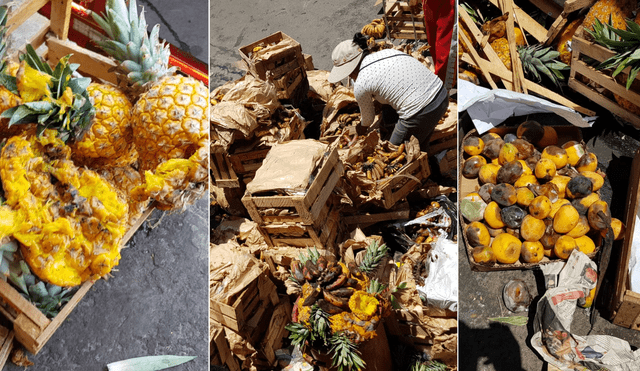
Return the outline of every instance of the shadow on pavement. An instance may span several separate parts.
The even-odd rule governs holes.
[[[484,365],[492,365],[495,371],[523,371],[518,343],[508,326],[497,322],[491,322],[489,328],[479,329],[470,328],[464,321],[459,321],[459,370],[482,370]]]

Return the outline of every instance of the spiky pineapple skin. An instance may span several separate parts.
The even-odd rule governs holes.
[[[637,4],[637,0],[598,0],[590,9],[585,18],[582,24],[585,30],[592,30],[595,23],[595,19],[599,20],[603,23],[608,23],[611,16],[611,22],[614,28],[622,29],[626,29],[626,24],[625,19],[632,17],[632,12],[635,8]],[[585,37],[591,39],[590,35],[585,32]]]
[[[112,167],[101,169],[98,172],[101,176],[114,186],[118,191],[124,195],[128,202],[129,206],[129,226],[132,226],[142,214],[145,210],[149,202],[147,201],[138,202],[131,197],[132,190],[143,183],[143,179],[141,175],[137,170],[130,166],[125,166],[121,167]]]
[[[510,55],[509,44],[506,38],[499,38],[491,42],[491,46],[494,50],[500,59],[510,72],[512,70],[511,61]]]
[[[209,125],[207,112],[209,95],[206,87],[199,81],[190,77],[176,75],[161,79],[139,98],[133,109],[133,131],[134,139],[139,155],[139,162],[141,170],[153,169],[159,164],[170,159],[187,158],[194,154],[202,142],[208,137]]]
[[[138,158],[132,138],[131,117],[132,106],[124,93],[119,89],[111,85],[95,83],[91,83],[88,88],[89,98],[96,109],[96,115],[92,121],[91,128],[82,139],[74,145],[74,156],[91,167],[117,167],[132,164]]]

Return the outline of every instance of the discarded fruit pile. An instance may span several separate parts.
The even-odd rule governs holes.
[[[10,17],[8,7],[0,7],[0,76],[2,80],[0,118],[0,274],[0,310],[13,324],[17,340],[34,354],[40,350],[71,311],[58,315],[64,304],[70,301],[72,309],[84,296],[94,281],[107,276],[121,260],[120,250],[153,207],[168,210],[183,208],[203,194],[207,175],[208,134],[207,129],[208,91],[202,82],[177,74],[176,68],[169,66],[170,49],[158,39],[159,25],[149,35],[144,17],[139,17],[136,1],[109,0],[104,16],[91,14],[107,36],[97,42],[112,59],[79,47],[61,35],[69,30],[69,18],[47,20],[43,34],[58,22],[54,35],[35,39],[35,45],[10,45],[25,52],[8,54],[8,45],[17,35],[9,33],[39,9],[31,2],[16,10],[21,16]],[[71,13],[72,1],[53,4],[52,16]]]
[[[624,235],[622,222],[611,216],[608,204],[600,198],[599,190],[604,184],[604,174],[597,171],[597,157],[586,149],[585,145],[577,141],[569,141],[558,146],[558,135],[553,127],[541,125],[534,121],[525,121],[518,128],[516,133],[509,133],[503,136],[490,132],[480,137],[474,134],[467,135],[462,143],[464,158],[460,174],[467,179],[478,179],[476,190],[465,194],[460,203],[460,212],[467,224],[464,229],[469,257],[472,265],[519,264],[534,265],[558,258],[566,260],[575,248],[593,257],[601,239],[612,226],[616,240]]]
[[[450,245],[436,253],[436,243],[455,238],[455,224],[438,202],[432,204],[426,200],[456,191],[452,188],[439,186],[430,176],[428,154],[421,151],[415,137],[398,146],[390,145],[376,129],[365,135],[359,133],[359,113],[352,89],[327,83],[327,71],[307,70],[310,86],[307,104],[299,107],[299,114],[305,118],[306,132],[321,140],[288,137],[284,140],[263,140],[270,135],[256,127],[274,119],[272,106],[275,88],[270,82],[257,79],[251,66],[249,75],[215,90],[211,117],[213,174],[212,199],[211,294],[213,311],[211,317],[212,364],[227,366],[230,370],[305,367],[306,361],[323,370],[400,369],[427,364],[445,369],[456,369],[457,336],[456,303],[427,301],[434,290],[426,282],[428,265],[456,250]],[[238,261],[240,254],[248,254],[267,268],[269,284],[244,271],[245,264]],[[390,356],[398,343],[406,344],[408,353],[417,357],[421,353],[434,361],[426,362],[416,358],[394,359]],[[454,274],[447,269],[432,268],[430,276]],[[380,234],[385,225],[393,232],[383,239]],[[404,225],[422,211],[421,217],[409,225]],[[236,183],[223,177],[236,174]],[[456,120],[454,115],[448,115],[447,125]],[[411,198],[416,203],[410,207],[405,198]],[[258,150],[269,149],[258,158]],[[233,103],[238,109],[234,112],[229,108]],[[236,90],[233,96],[222,92]]]

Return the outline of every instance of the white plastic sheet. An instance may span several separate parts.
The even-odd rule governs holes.
[[[443,309],[448,309],[452,311],[457,311],[458,285],[458,248],[456,243],[443,237],[437,239],[435,247],[430,250],[427,261],[427,269],[428,275],[423,285],[418,285],[417,289],[425,295],[427,299],[427,303]]]
[[[574,110],[531,95],[522,94],[503,89],[490,90],[463,80],[458,80],[458,102],[459,112],[467,110],[479,134],[483,133],[498,125],[508,118],[514,116],[521,116],[536,113],[554,113],[564,118],[573,125],[584,128],[591,127],[597,117],[588,117],[584,118]]]

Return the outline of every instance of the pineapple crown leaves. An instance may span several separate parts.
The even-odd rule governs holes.
[[[311,262],[315,264],[316,264],[318,259],[320,256],[319,252],[318,252],[317,248],[314,247],[313,249],[308,247],[306,255],[304,252],[300,252],[299,257],[300,262],[302,266],[309,260],[313,261]]]
[[[541,74],[546,76],[560,89],[560,81],[564,81],[565,78],[561,71],[568,71],[570,67],[557,59],[560,53],[547,46],[546,48],[539,44],[535,45],[519,48],[518,50],[524,70],[535,77],[537,81],[541,81]]]
[[[6,25],[8,18],[8,7],[5,5],[0,6],[0,60],[3,62],[0,62],[0,71],[4,69],[6,63],[4,61],[7,49],[7,46],[5,40],[6,35],[8,28]]]
[[[324,340],[324,345],[327,345],[328,340],[328,336],[331,330],[331,324],[329,318],[329,314],[323,310],[317,305],[313,305],[310,312],[310,316],[309,321],[312,325],[312,329],[315,338]]]
[[[42,313],[51,318],[55,317],[59,312],[62,306],[70,300],[73,292],[69,289],[64,289],[61,287],[40,281],[29,286],[28,295],[23,294],[24,297],[32,301]]]
[[[360,354],[355,344],[343,333],[336,333],[328,340],[331,345],[330,352],[332,355],[332,367],[338,367],[338,371],[349,370],[360,370],[364,369],[366,365],[360,356]]]
[[[388,251],[386,244],[379,245],[375,239],[368,247],[363,258],[362,262],[358,268],[362,272],[366,273],[370,273],[375,270],[380,263],[383,258],[387,255]]]
[[[419,361],[415,362],[411,367],[411,371],[447,371],[448,367],[444,364],[437,361],[432,360],[430,361],[425,361],[427,362]]]
[[[177,69],[176,67],[169,67],[169,60],[170,54],[169,45],[159,40],[159,23],[153,27],[150,34],[147,34],[147,25],[144,15],[144,8],[138,16],[136,0],[130,0],[128,9],[124,0],[108,0],[105,7],[105,11],[102,15],[92,12],[91,16],[109,37],[98,42],[99,46],[109,55],[120,62],[121,69],[133,86],[142,87],[147,83],[156,81],[164,76],[174,74]]]
[[[381,284],[377,279],[372,279],[369,284],[367,288],[367,293],[376,296],[380,294],[385,290],[386,286],[386,285]]]
[[[628,90],[640,71],[640,26],[631,20],[627,19],[627,30],[622,30],[615,28],[611,25],[611,15],[609,22],[604,24],[597,19],[596,20],[593,31],[587,30],[597,43],[616,52],[615,55],[607,59],[598,65],[597,69],[601,70],[606,69],[614,69],[611,77],[615,77],[629,66],[631,69],[627,78],[626,89]]]
[[[289,337],[292,341],[292,345],[303,347],[307,341],[311,342],[316,340],[313,330],[303,323],[293,322],[285,326],[284,328],[290,332]]]
[[[11,239],[7,242],[0,245],[0,273],[1,277],[10,277],[10,267],[14,260],[14,254],[18,248],[18,244],[16,240]]]
[[[95,109],[89,99],[87,88],[91,82],[90,78],[73,78],[72,74],[79,68],[78,64],[69,63],[70,55],[63,57],[53,69],[39,57],[31,45],[26,45],[26,54],[21,56],[22,67],[15,85],[8,90],[15,88],[15,93],[20,95],[24,103],[3,112],[0,117],[10,118],[9,125],[37,122],[37,134],[41,135],[45,129],[56,129],[61,140],[66,141],[72,138],[79,140],[90,127],[91,121],[95,114]]]

